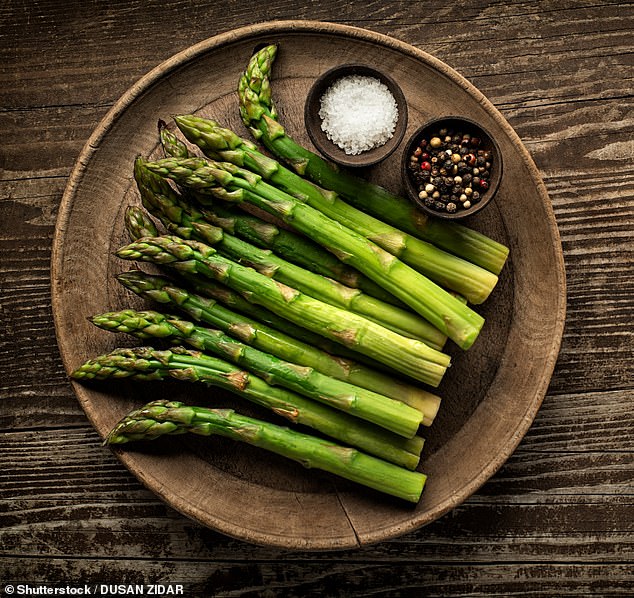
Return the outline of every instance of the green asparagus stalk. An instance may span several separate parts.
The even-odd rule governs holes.
[[[256,138],[300,175],[308,178],[317,184],[339,194],[361,210],[368,212],[380,220],[391,224],[402,231],[418,237],[484,268],[495,274],[499,274],[508,256],[508,248],[488,237],[468,227],[427,217],[410,202],[373,183],[339,170],[315,153],[303,148],[291,138],[277,120],[277,112],[271,97],[270,77],[278,46],[270,45],[253,54],[239,81],[238,90],[242,120]]]
[[[146,167],[157,174],[170,178],[181,184],[230,202],[247,202],[280,218],[334,253],[343,261],[354,266],[412,308],[463,349],[469,348],[476,339],[484,323],[484,319],[458,299],[366,238],[336,222],[313,208],[263,181],[260,176],[229,163],[209,161],[202,158],[177,159],[168,158],[154,162],[146,162]]]
[[[408,405],[373,392],[324,375],[313,369],[287,362],[231,338],[220,331],[198,326],[191,322],[172,315],[164,315],[154,311],[123,310],[94,316],[91,320],[95,325],[108,330],[128,333],[142,339],[161,338],[178,343],[185,342],[202,351],[206,351],[241,367],[266,381],[269,385],[280,386],[381,427],[408,438],[415,436],[424,415]]]
[[[139,347],[131,349],[118,349],[85,362],[70,375],[77,380],[128,378],[140,381],[174,379],[183,382],[202,383],[215,388],[221,388],[277,414],[296,424],[308,426],[324,434],[409,469],[414,469],[418,464],[424,441],[420,436],[405,438],[373,425],[346,413],[306,398],[285,388],[272,386],[265,381],[223,360],[181,347],[174,347],[170,350],[157,350],[151,347]],[[160,325],[155,333],[161,334]]]
[[[231,235],[224,229],[208,224],[200,212],[184,203],[183,199],[162,178],[148,170],[138,160],[135,164],[135,176],[144,204],[164,225],[167,229],[186,239],[196,239],[214,246],[221,255],[253,268],[259,272],[331,305],[337,306],[361,315],[404,336],[418,339],[441,350],[447,338],[429,323],[413,313],[364,294],[360,290],[351,288],[280,258],[269,250],[262,249]]]
[[[360,289],[366,294],[401,307],[406,305],[354,268],[348,267],[332,254],[307,237],[277,226],[271,222],[244,210],[241,206],[224,203],[211,206],[207,205],[202,214],[209,223],[219,226],[231,233],[260,247],[270,249],[287,260],[308,269],[338,281],[347,286]],[[167,157],[186,158],[194,156],[184,142],[171,132],[164,121],[160,120],[158,125],[162,146]],[[452,293],[463,303],[468,302],[465,297],[457,293]],[[446,337],[437,346],[432,341],[431,346],[441,349],[444,345]],[[240,140],[248,145],[247,140]],[[203,119],[207,123],[214,122]],[[152,235],[138,235],[138,237]]]
[[[371,240],[384,249],[440,285],[464,296],[472,303],[478,304],[486,300],[497,283],[498,277],[491,272],[397,229],[346,203],[334,192],[322,189],[258,151],[252,143],[242,139],[230,130],[220,127],[216,122],[194,116],[176,116],[175,121],[188,140],[198,145],[207,156],[215,160],[226,161],[255,172],[273,185],[301,200],[333,219]]]
[[[349,287],[358,289],[368,295],[397,306],[404,307],[403,303],[356,269],[346,265],[334,255],[307,237],[281,227],[229,204],[218,204],[203,210],[204,217],[209,222],[218,226],[238,237],[262,248],[269,249],[286,260],[304,268],[337,281]]]
[[[296,325],[261,306],[250,302],[236,292],[222,284],[203,277],[181,273],[181,276],[193,290],[224,305],[271,327],[284,330],[287,334],[312,346],[334,355],[351,359],[362,359],[366,364],[378,369],[385,368],[381,364],[342,345],[300,326]],[[126,217],[126,227],[132,240],[137,240],[145,236],[158,236],[156,226],[146,212],[135,206],[129,206],[130,217]],[[133,287],[139,282],[135,280],[130,288],[139,294],[145,291],[145,283],[140,284],[140,291]],[[129,287],[125,279],[129,275],[124,273],[119,277],[122,283]],[[130,273],[133,279],[137,278],[136,274],[145,276],[142,272],[134,271]]]
[[[185,239],[195,238],[212,245],[222,242],[224,234],[221,228],[206,221],[201,212],[182,198],[165,179],[151,172],[145,167],[144,160],[138,156],[134,163],[134,176],[141,198],[143,206],[164,225],[168,231]]]
[[[370,320],[404,336],[421,340],[433,348],[442,349],[447,338],[430,324],[415,314],[364,294],[357,289],[353,289],[286,261],[267,250],[263,250],[237,238],[225,233],[221,241],[215,245],[221,255],[250,267],[267,276],[301,291],[314,298],[363,316]]]
[[[231,309],[278,330],[283,329],[286,334],[304,343],[331,355],[362,362],[374,369],[383,370],[385,366],[357,352],[314,332],[290,322],[258,304],[251,303],[239,294],[221,283],[202,277],[181,272],[181,278],[197,293],[218,302]],[[126,218],[126,227],[132,240],[137,240],[145,236],[157,236],[155,224],[145,211],[135,206],[130,206],[126,209],[131,213]],[[145,293],[146,281],[139,282],[136,278],[148,276],[138,270],[120,275],[120,281],[139,294]],[[131,278],[131,285],[125,280],[129,273]],[[383,394],[387,394],[379,390]]]
[[[183,434],[189,432],[204,436],[218,435],[244,442],[294,460],[306,467],[320,469],[396,497],[415,503],[419,501],[426,479],[424,474],[404,469],[351,448],[336,445],[331,442],[284,427],[241,415],[230,409],[212,409],[187,406],[179,402],[154,401],[137,410],[132,411],[117,424],[106,438],[105,443],[111,445],[144,440],[151,440],[163,435]]]
[[[158,231],[154,222],[148,217],[144,211],[136,206],[131,205],[126,208],[124,215],[125,226],[132,240],[135,240],[140,238],[158,236]]]
[[[158,129],[160,142],[166,157],[185,158],[193,157],[196,155],[189,151],[188,146],[169,130],[167,123],[160,118],[158,121]]]
[[[312,271],[335,280],[347,286],[360,289],[366,294],[390,303],[403,307],[403,303],[357,270],[343,263],[335,256],[307,237],[278,226],[235,206],[226,205],[213,205],[213,210],[204,209],[203,214],[207,221],[221,227],[234,235],[260,247],[270,249],[285,259]],[[159,121],[160,138],[166,155],[179,158],[193,157],[187,146],[174,135],[163,121]]]
[[[141,239],[117,251],[117,255],[123,259],[144,261],[170,266],[181,272],[196,273],[221,282],[241,293],[250,301],[257,303],[298,324],[363,353],[380,362],[415,379],[437,387],[451,361],[448,356],[418,341],[397,334],[362,317],[319,301],[219,255],[214,249],[199,242],[183,240],[170,236]]]
[[[401,381],[378,370],[350,360],[334,356],[320,349],[313,343],[302,342],[282,331],[288,329],[289,322],[282,320],[282,326],[273,327],[240,314],[214,301],[178,286],[162,276],[150,275],[140,271],[129,271],[118,276],[119,282],[140,296],[179,309],[196,321],[205,323],[251,346],[303,367],[315,369],[323,374],[401,401],[424,413],[422,424],[428,427],[432,424],[440,405],[440,397],[423,389]],[[253,305],[225,286],[225,293],[218,299],[227,305],[237,305],[240,311]]]

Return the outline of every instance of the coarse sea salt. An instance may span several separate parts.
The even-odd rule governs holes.
[[[374,76],[350,75],[339,79],[327,89],[321,98],[319,115],[322,120],[321,128],[329,139],[348,154],[355,155],[383,145],[393,136],[398,119],[398,109],[396,101],[387,86]]]

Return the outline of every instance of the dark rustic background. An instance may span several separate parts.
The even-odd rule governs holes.
[[[6,580],[116,583],[185,582],[189,596],[634,596],[634,433],[632,363],[634,188],[634,4],[626,2],[554,1],[499,2],[370,0],[362,2],[271,0],[267,2],[109,1],[0,1],[0,372],[0,596]],[[267,549],[232,540],[183,518],[142,487],[101,444],[73,395],[58,354],[50,305],[50,251],[58,206],[68,177],[81,148],[106,111],[133,82],[172,54],[217,33],[272,19],[312,19],[364,27],[403,40],[440,58],[469,79],[499,108],[528,147],[547,185],[561,234],[568,279],[568,314],[561,352],[547,396],[531,430],[507,464],[471,499],[428,527],[392,541],[354,551],[316,554]]]

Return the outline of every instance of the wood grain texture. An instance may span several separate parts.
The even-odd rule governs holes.
[[[306,2],[230,3],[190,2],[62,3],[53,1],[1,4],[0,140],[0,333],[1,388],[0,579],[177,581],[184,576],[192,582],[191,595],[210,596],[363,596],[553,596],[629,596],[632,592],[634,496],[632,398],[632,234],[634,230],[634,184],[632,174],[634,4],[626,2],[364,2]],[[265,549],[232,540],[198,526],[165,507],[100,446],[65,377],[51,323],[49,271],[50,250],[57,209],[68,176],[85,141],[111,105],[131,84],[170,55],[215,34],[258,21],[285,18],[319,19],[364,27],[401,39],[437,56],[471,80],[503,113],[528,147],[547,185],[561,235],[567,272],[568,306],[563,344],[548,394],[531,430],[506,465],[470,500],[435,523],[403,538],[355,551],[318,555]]]

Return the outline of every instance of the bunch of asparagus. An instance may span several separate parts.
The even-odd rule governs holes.
[[[417,503],[427,478],[416,470],[424,443],[418,427],[432,425],[441,399],[419,385],[438,386],[451,362],[443,347],[448,339],[467,350],[475,341],[485,321],[470,305],[482,303],[493,290],[508,250],[493,240],[462,226],[427,220],[403,200],[370,183],[340,172],[289,138],[277,120],[269,77],[277,47],[271,45],[255,53],[239,82],[240,112],[246,125],[280,162],[264,154],[256,145],[213,121],[191,115],[176,116],[175,124],[191,145],[181,140],[160,120],[159,137],[166,158],[151,161],[138,157],[133,170],[143,208],[128,206],[125,225],[133,242],[115,252],[122,259],[158,264],[176,275],[172,279],[135,270],[119,275],[118,281],[138,295],[169,308],[168,312],[126,309],[93,316],[92,322],[103,329],[166,342],[169,348],[119,349],[88,361],[71,374],[77,380],[119,378],[142,380],[176,379],[221,388],[269,410],[296,425],[309,427],[328,439],[239,415],[235,411],[186,406],[175,402],[153,402],[123,418],[106,439],[107,444],[154,438],[164,434],[218,434],[250,443],[398,497]]]

